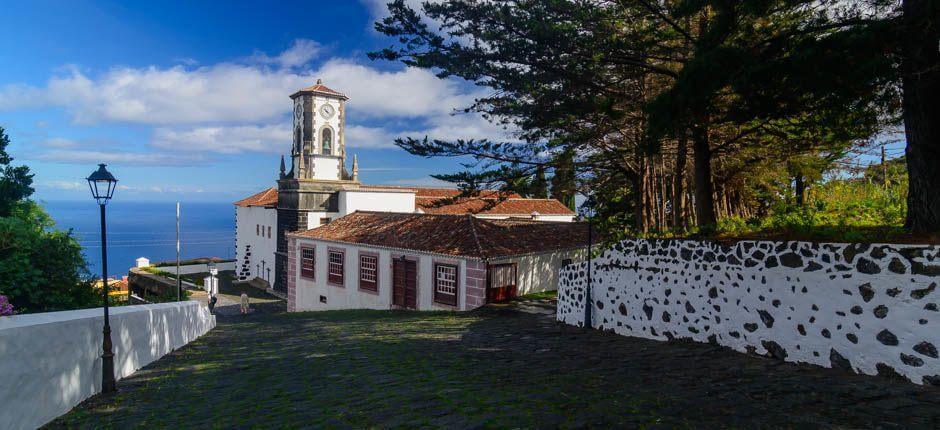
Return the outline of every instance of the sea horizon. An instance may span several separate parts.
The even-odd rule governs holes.
[[[115,201],[107,205],[108,276],[118,278],[127,274],[129,268],[134,267],[137,258],[146,257],[153,263],[161,261],[176,261],[176,201]],[[226,259],[235,259],[235,210],[231,202],[182,202],[180,222],[180,258],[215,257]],[[92,200],[43,199],[38,201],[55,221],[57,230],[71,230],[83,249],[90,274],[96,277],[101,277],[100,217],[98,207]]]

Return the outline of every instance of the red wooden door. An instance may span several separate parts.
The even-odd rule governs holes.
[[[412,261],[395,259],[393,262],[393,305],[411,309],[416,309],[416,285],[417,277],[416,262]]]
[[[488,265],[488,286],[486,292],[487,302],[491,303],[502,302],[517,296],[517,282],[516,265],[511,263],[509,264]]]

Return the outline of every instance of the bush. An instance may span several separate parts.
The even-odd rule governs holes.
[[[88,271],[81,247],[70,231],[64,232],[53,229],[54,223],[41,207],[30,201],[23,201],[18,204],[9,217],[0,217],[0,291],[18,311],[26,313],[75,309],[100,306],[101,298]]]

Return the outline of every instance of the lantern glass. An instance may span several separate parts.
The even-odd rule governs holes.
[[[99,169],[92,173],[87,179],[91,193],[100,205],[105,205],[111,199],[116,188],[117,179],[112,174],[106,170],[106,164],[99,164]]]

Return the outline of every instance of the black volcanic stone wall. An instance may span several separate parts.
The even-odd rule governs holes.
[[[273,289],[280,292],[287,293],[288,270],[287,259],[287,248],[288,244],[286,233],[292,232],[307,228],[307,223],[308,213],[301,211],[277,208],[277,249],[275,255],[275,270],[276,274]]]
[[[739,351],[761,354],[787,361],[811,363],[866,374],[899,374],[917,383],[940,382],[940,360],[936,349],[940,339],[940,291],[940,249],[936,246],[869,244],[821,244],[802,242],[743,241],[730,244],[706,241],[640,239],[622,241],[593,260],[593,327],[622,334],[661,340],[684,338],[721,344]],[[559,279],[558,320],[575,325],[583,325],[587,262],[562,268]]]

